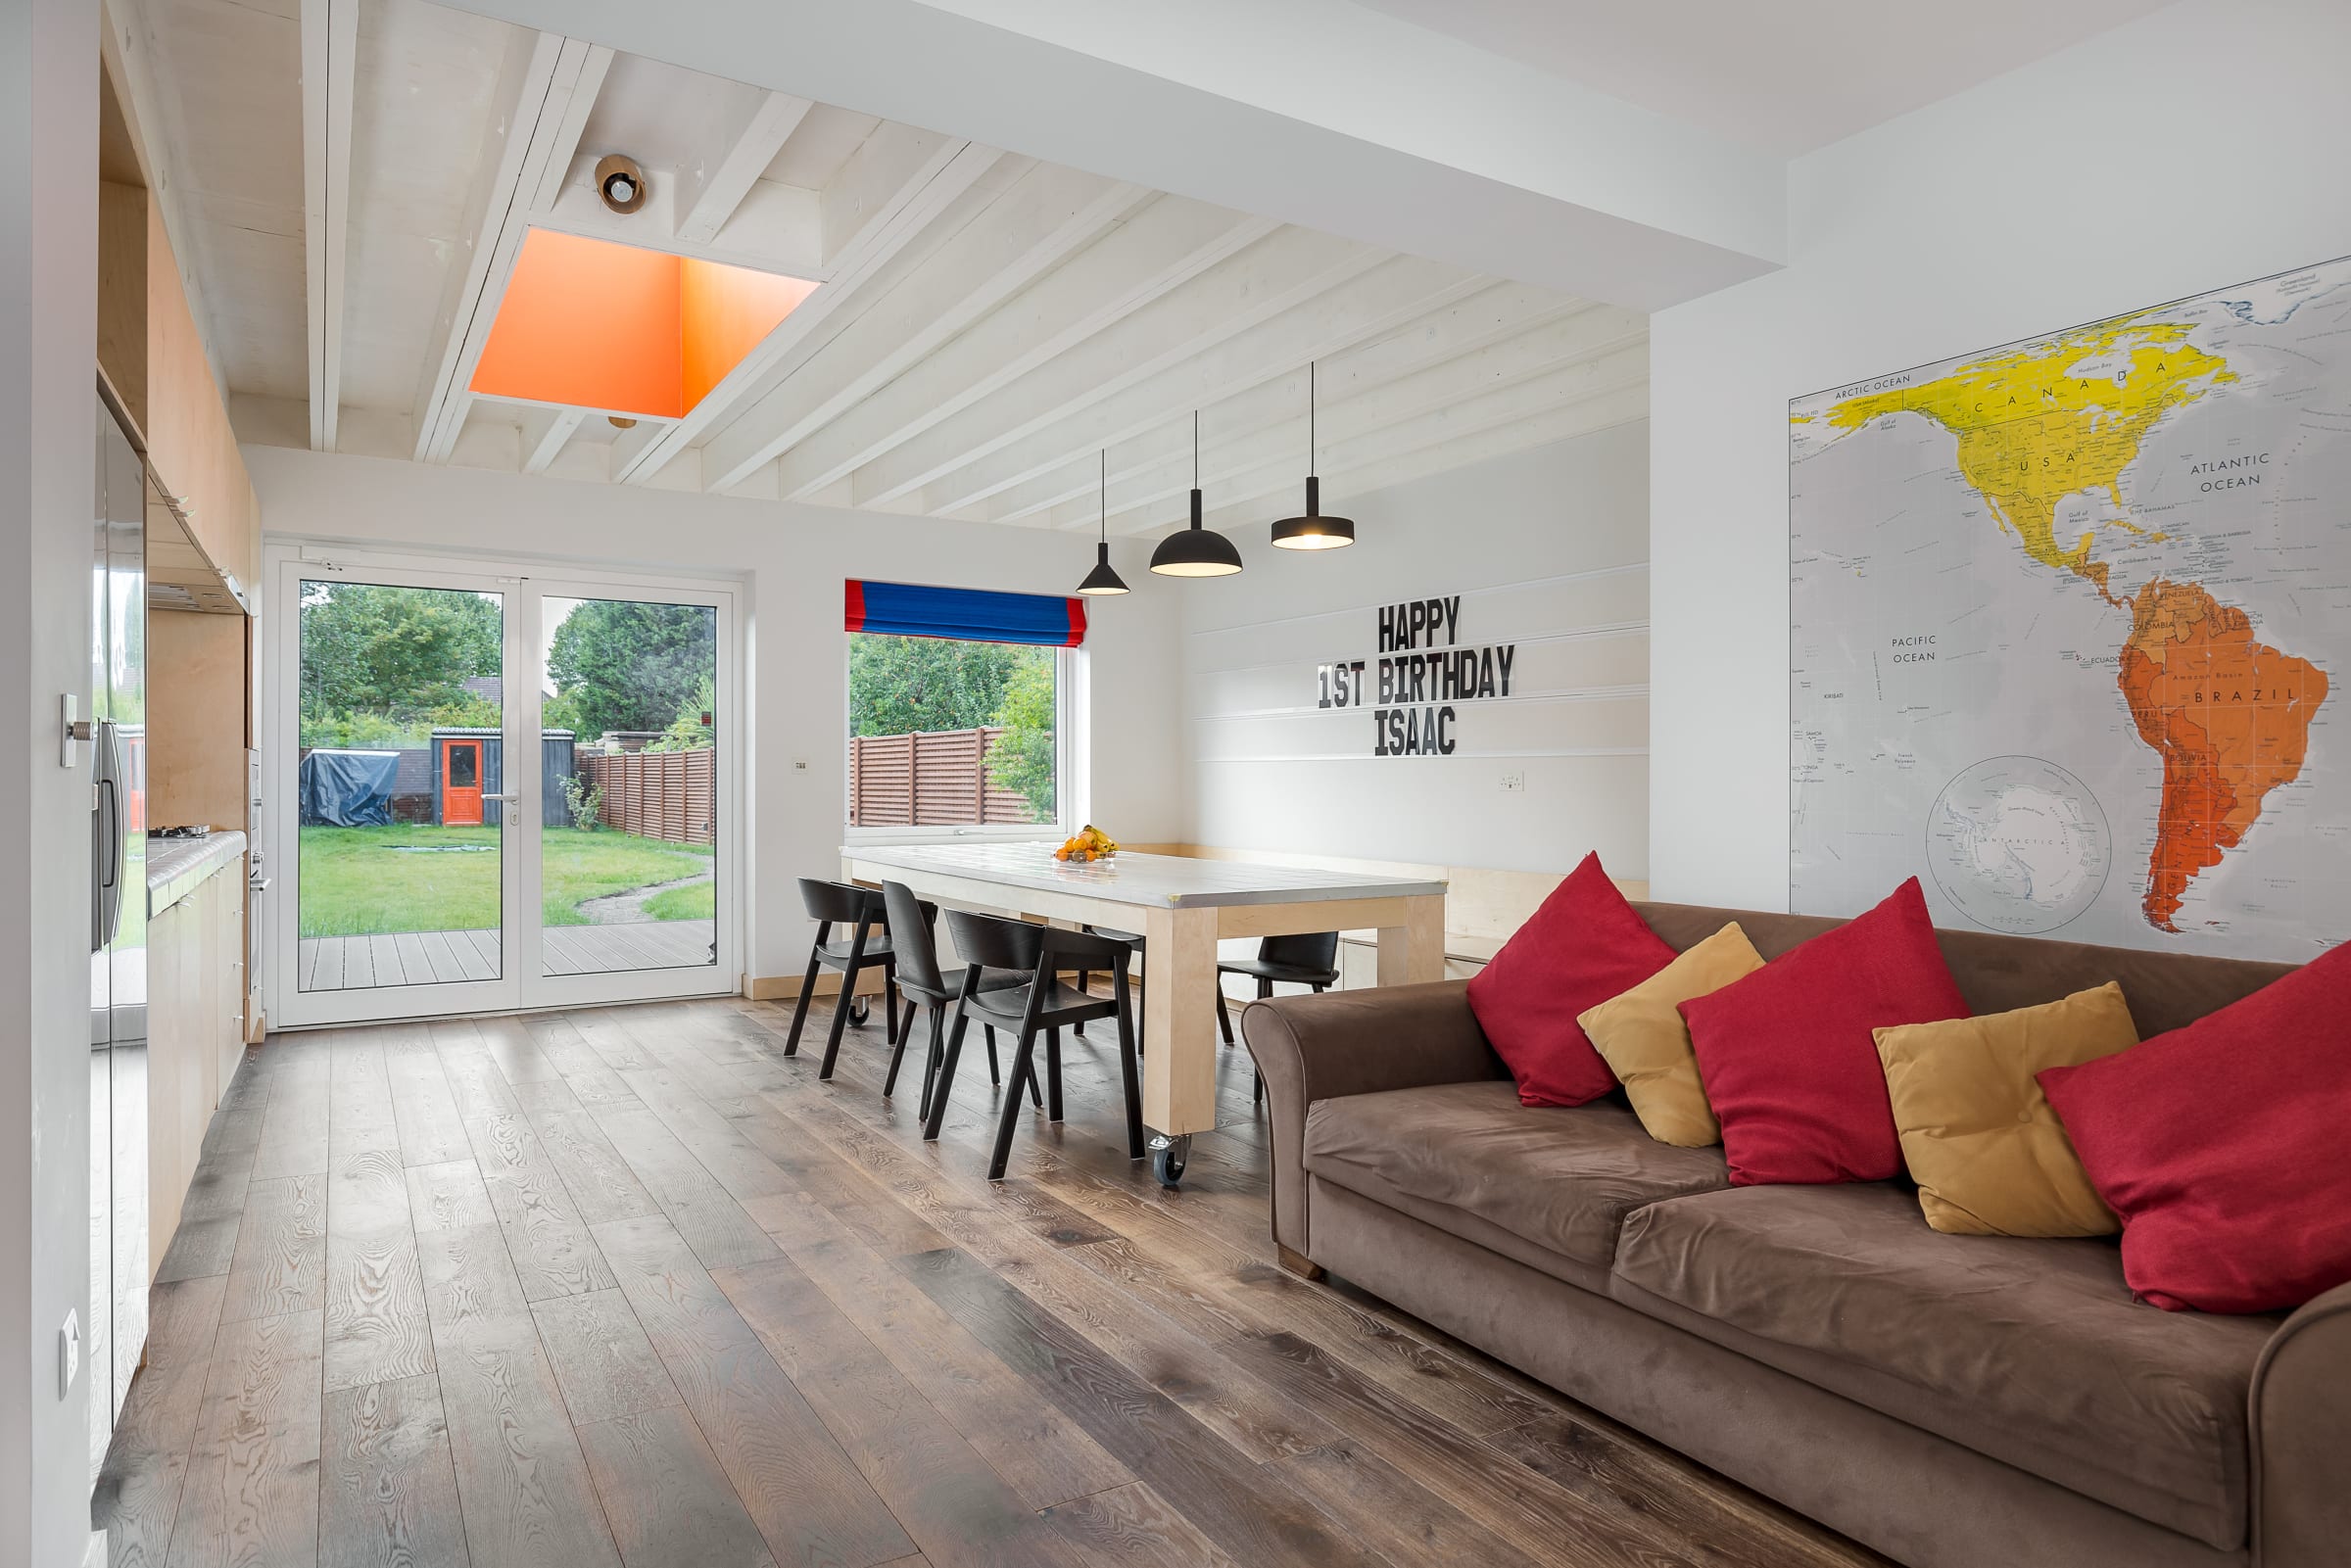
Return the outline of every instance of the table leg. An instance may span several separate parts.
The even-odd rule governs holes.
[[[1211,1130],[1215,1124],[1217,1052],[1214,1017],[1217,948],[1217,914],[1215,909],[1147,911],[1143,996],[1142,1118],[1146,1125],[1166,1135],[1180,1135]]]
[[[1440,980],[1444,975],[1444,896],[1422,895],[1406,898],[1406,925],[1378,929],[1376,984],[1385,985]]]

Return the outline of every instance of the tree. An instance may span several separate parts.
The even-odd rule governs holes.
[[[1004,728],[986,759],[992,780],[1000,787],[1019,794],[1030,802],[1037,822],[1055,820],[1057,771],[1055,660],[1048,650],[1029,648],[1009,682],[992,722]]]
[[[659,738],[648,744],[644,749],[650,752],[686,751],[714,746],[715,686],[713,677],[705,674],[698,682]]]
[[[557,629],[549,648],[549,672],[569,726],[587,739],[610,731],[658,731],[669,725],[716,664],[715,611],[707,606],[659,604],[620,600],[577,601]]]
[[[460,707],[469,699],[460,683],[470,677],[500,673],[504,618],[497,599],[469,592],[324,582],[308,583],[300,607],[300,708],[305,723],[326,723],[335,718],[363,715],[414,722],[438,709]]]
[[[851,736],[875,736],[974,729],[992,723],[1016,668],[1026,658],[1037,656],[1041,650],[1009,645],[927,638],[862,634],[850,638],[848,722]]]

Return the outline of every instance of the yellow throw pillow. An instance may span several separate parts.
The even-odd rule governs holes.
[[[1724,987],[1762,967],[1764,962],[1735,921],[1686,951],[1649,979],[1579,1016],[1578,1022],[1622,1084],[1645,1129],[1657,1141],[1684,1147],[1703,1147],[1720,1142],[1720,1130],[1702,1082],[1687,1026],[1678,1010],[1680,1004]]]
[[[2099,1197],[2035,1075],[2046,1068],[2082,1064],[2135,1046],[2136,1032],[2120,986],[2111,982],[2048,1004],[1987,1017],[1879,1028],[1874,1031],[1905,1163],[1919,1186],[1922,1209],[1933,1229],[1953,1234],[2070,1237],[2111,1234],[2121,1227]]]

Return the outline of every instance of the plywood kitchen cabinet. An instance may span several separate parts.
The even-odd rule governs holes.
[[[177,1224],[212,1116],[242,1059],[245,1046],[243,974],[245,856],[230,857],[186,895],[151,916],[148,925],[148,1065],[150,1265],[160,1267]]]

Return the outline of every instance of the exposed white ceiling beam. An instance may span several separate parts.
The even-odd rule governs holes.
[[[312,450],[333,451],[336,445],[340,402],[343,319],[359,0],[301,0],[301,27],[310,420],[310,439]]]
[[[1539,328],[1569,314],[1614,309],[1564,300],[1550,291],[1505,282],[1447,304],[1355,346],[1322,357],[1319,373],[1325,401],[1339,401],[1435,363]],[[1206,451],[1221,451],[1258,430],[1295,415],[1300,409],[1296,368],[1201,407],[1201,438]],[[1096,465],[1089,451],[992,494],[985,512],[990,522],[1022,522],[1068,502],[1082,502],[1089,518],[1096,494]],[[1160,465],[1175,465],[1188,475],[1190,421],[1180,415],[1108,448],[1112,486],[1135,480]],[[1001,472],[974,475],[987,485],[1001,483]],[[1636,326],[1644,319],[1629,312],[1614,312]],[[1001,453],[975,467],[984,468],[1008,455]]]
[[[708,169],[677,228],[677,239],[688,246],[711,243],[813,106],[809,100],[781,93],[766,93],[749,119]]]
[[[1249,331],[1273,313],[1378,264],[1378,255],[1353,243],[1295,229],[1279,230],[1231,251],[1237,232],[1228,215],[1211,208],[1207,232],[1172,265],[1159,245],[1142,249],[1139,260],[1156,270],[1138,274],[1129,263],[1103,267],[1095,289],[1080,297],[1063,291],[1057,274],[780,459],[784,494],[796,499],[848,474],[855,505],[887,504],[973,459],[1065,417],[1087,403],[1149,377],[1207,343]],[[1097,250],[1124,249],[1138,222],[1106,237]],[[1222,248],[1224,257],[1201,271],[1197,259]]]
[[[1019,398],[1008,392],[953,427],[940,427],[920,451],[912,444],[856,475],[860,503],[912,482],[923,486],[921,509],[936,516],[957,513],[1034,474],[1228,398],[1282,372],[1378,336],[1452,300],[1472,296],[1490,283],[1443,263],[1358,250],[1354,263],[1288,290],[1244,285],[1235,299],[1173,296],[1159,304],[1180,309],[1177,318],[1128,332],[1144,320],[1141,312],[1047,367]],[[1329,244],[1328,237],[1289,228],[1226,265],[1247,261],[1268,245],[1304,239]]]
[[[576,407],[549,408],[534,411],[522,426],[521,468],[526,473],[545,473],[586,418],[586,410]]]
[[[472,400],[467,387],[532,214],[550,206],[558,192],[596,94],[610,64],[611,50],[544,32],[530,41],[527,57],[509,60],[496,161],[474,194],[472,211],[477,214],[468,261],[443,310],[437,352],[428,358],[415,420],[417,461],[447,461]]]
[[[1326,445],[1317,466],[1323,480],[1324,509],[1344,515],[1350,498],[1399,482],[1401,476],[1444,471],[1495,454],[1645,416],[1647,411],[1649,359],[1645,341],[1594,359],[1471,397]],[[1210,525],[1241,527],[1271,521],[1302,502],[1304,469],[1295,457],[1223,483],[1210,493]],[[1137,526],[1121,527],[1114,518],[1112,533],[1159,534],[1177,518],[1171,507]],[[1560,433],[1495,444],[1481,441],[1489,432],[1538,426]]]
[[[801,345],[811,342],[837,311],[853,305],[861,288],[963,198],[1003,157],[994,149],[921,133],[884,138],[879,131],[867,144],[886,143],[876,160],[851,160],[842,176],[861,185],[856,207],[839,210],[842,221],[856,214],[827,279],[684,416],[613,469],[614,478],[643,485],[715,427]],[[886,178],[897,181],[885,196],[873,188]]]
[[[713,471],[732,484],[888,383],[1063,261],[1146,197],[1141,191],[1057,166],[1007,159],[1020,172],[980,212],[903,276],[877,277],[834,314],[830,333],[812,344],[786,377],[774,377],[735,414],[724,432],[725,448],[712,453]]]
[[[1341,355],[1322,365],[1317,379],[1319,407],[1312,424],[1319,451],[1342,451],[1360,438],[1595,360],[1621,356],[1630,347],[1645,367],[1647,318],[1609,307],[1591,307],[1582,311],[1468,352],[1439,357],[1407,374],[1372,383]],[[1225,417],[1223,439],[1203,449],[1203,485],[1221,491],[1270,469],[1274,490],[1303,478],[1309,458],[1308,378],[1302,366],[1242,398],[1255,416],[1245,425]],[[1178,511],[1191,483],[1187,452],[1179,451],[1110,486],[1109,510],[1114,528],[1128,514],[1148,511],[1158,521]],[[1068,499],[1044,515],[1051,527],[1092,526],[1097,508],[1092,497]],[[1280,411],[1267,416],[1265,392],[1272,392]],[[1531,404],[1541,403],[1541,391],[1528,395]]]

